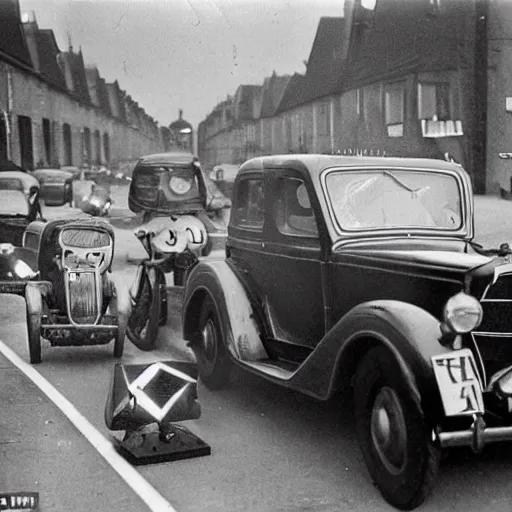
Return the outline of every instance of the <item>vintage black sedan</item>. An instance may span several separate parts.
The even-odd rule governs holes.
[[[31,175],[23,171],[6,171],[0,172],[0,243],[9,243],[15,245],[21,245],[24,232],[29,224],[39,218],[43,219],[39,196],[40,192],[40,186],[38,181]]]
[[[403,510],[417,507],[432,489],[443,448],[467,445],[479,452],[486,443],[512,440],[512,266],[508,244],[489,251],[474,242],[472,181],[460,165],[440,160],[314,155],[287,155],[251,159],[242,165],[235,181],[225,258],[201,260],[189,273],[184,293],[183,312],[184,336],[196,354],[201,381],[212,389],[227,384],[231,362],[273,382],[323,400],[352,385],[358,439],[370,474],[387,501]]]
[[[39,182],[41,186],[41,198],[44,202],[46,206],[61,206],[68,203],[71,204],[73,200],[73,180],[76,178],[72,172],[58,169],[40,169],[33,172],[32,174]]]

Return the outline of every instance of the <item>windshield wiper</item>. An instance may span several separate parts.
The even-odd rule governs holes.
[[[413,189],[407,185],[389,171],[383,171],[383,174],[391,178],[398,184],[403,188],[407,190],[412,193],[416,194],[425,188],[426,187],[422,187],[417,189]]]

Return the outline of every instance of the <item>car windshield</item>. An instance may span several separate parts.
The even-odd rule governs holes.
[[[29,211],[27,200],[23,192],[18,190],[12,190],[0,189],[0,216],[21,214],[22,215],[28,215]]]
[[[339,171],[329,172],[326,177],[326,194],[339,227],[344,230],[393,229],[407,228],[457,230],[462,226],[461,194],[457,180],[451,175],[445,173],[429,171],[375,169],[363,171]]]

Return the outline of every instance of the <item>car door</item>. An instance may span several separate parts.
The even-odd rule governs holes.
[[[267,216],[264,235],[263,246],[265,256],[266,278],[264,282],[264,302],[267,315],[276,341],[297,355],[297,348],[303,347],[305,356],[315,346],[323,336],[325,329],[322,275],[323,270],[320,234],[317,218],[311,204],[311,198],[314,193],[312,186],[298,171],[285,169],[269,173],[273,177],[269,180],[266,207]]]
[[[263,172],[254,170],[244,173],[236,183],[236,192],[233,196],[230,223],[228,228],[229,236],[229,242],[226,248],[229,255],[229,259],[250,293],[252,302],[256,307],[261,304],[262,290],[262,285],[266,278],[263,248],[264,204],[264,193]]]

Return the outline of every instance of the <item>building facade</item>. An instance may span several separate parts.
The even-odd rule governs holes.
[[[470,173],[476,191],[480,193],[512,193],[512,3],[507,0],[378,0],[370,3],[359,0],[345,0],[343,18],[321,18],[304,74],[296,74],[288,80],[286,88],[273,112],[255,117],[252,121],[257,137],[257,150],[252,154],[300,153],[383,154],[391,156],[442,158],[448,153]],[[199,151],[206,165],[221,163],[216,149],[227,140],[237,121],[235,116],[232,128],[213,123],[217,108],[204,120],[199,140]],[[232,147],[222,154],[227,163],[239,163],[237,150]],[[264,79],[263,90],[269,79]]]
[[[115,166],[122,162],[135,160],[143,154],[161,151],[163,146],[160,130],[157,123],[122,90],[117,82],[108,85],[94,66],[86,66],[80,49],[77,53],[71,46],[65,53],[59,50],[52,30],[40,29],[33,14],[22,22],[18,0],[3,0],[0,4],[0,159],[9,159],[27,169],[39,167],[81,166],[104,165]]]

